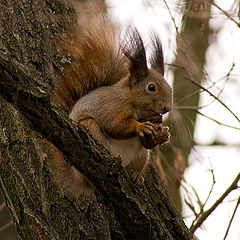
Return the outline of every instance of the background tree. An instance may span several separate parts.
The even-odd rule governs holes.
[[[187,160],[191,150],[194,145],[193,138],[196,123],[197,111],[183,111],[189,107],[197,108],[199,105],[200,93],[201,88],[190,81],[192,77],[200,86],[205,78],[204,68],[206,55],[206,51],[209,45],[209,37],[212,31],[209,26],[210,13],[211,9],[211,5],[210,1],[202,0],[187,0],[181,23],[181,31],[176,29],[177,33],[176,38],[177,48],[174,73],[174,110],[171,114],[171,118],[167,125],[171,125],[171,142],[166,150],[162,152],[169,165],[165,166],[168,177],[168,190],[176,206],[181,210],[181,201],[178,190],[182,179],[185,168],[188,165]]]
[[[198,230],[198,234],[204,238],[216,237],[216,228],[218,233],[218,238],[224,237],[224,230],[228,228],[227,224],[233,222],[229,237],[236,237],[237,227],[238,211],[234,211],[238,205],[238,192],[234,191],[224,200],[224,204],[219,205],[230,189],[237,189],[236,181],[239,177],[238,149],[239,145],[239,110],[236,102],[239,102],[239,63],[240,51],[238,42],[239,36],[239,0],[224,2],[218,0],[212,1],[153,1],[131,1],[132,5],[137,5],[134,10],[115,14],[123,20],[131,18],[144,33],[154,25],[163,40],[163,46],[166,63],[170,71],[166,71],[168,80],[174,79],[175,101],[175,107],[171,114],[168,123],[172,132],[172,140],[169,147],[163,146],[160,151],[155,149],[155,163],[162,175],[176,204],[180,210],[181,206],[178,196],[178,188],[181,184],[182,197],[185,202],[183,205],[186,222],[190,225],[196,223],[196,219],[203,220],[200,216],[205,217],[212,213],[212,217],[206,222],[198,221],[206,227]],[[115,0],[113,5],[118,4],[120,9],[127,9],[124,2]],[[178,49],[175,51],[175,35]],[[212,28],[208,33],[208,22]],[[185,167],[191,165],[183,175]],[[218,205],[218,211],[211,213]],[[199,95],[201,101],[196,101]],[[229,216],[234,216],[232,222]],[[175,73],[173,79],[171,72]],[[174,61],[172,55],[177,58]],[[197,115],[197,122],[194,120]]]

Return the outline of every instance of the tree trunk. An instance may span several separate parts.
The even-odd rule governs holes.
[[[144,186],[135,186],[126,172],[122,167],[119,159],[115,159],[98,143],[93,139],[84,127],[73,125],[68,116],[50,102],[50,92],[52,84],[60,68],[60,60],[59,53],[56,48],[54,39],[57,34],[64,32],[75,18],[73,9],[64,0],[30,0],[21,1],[17,0],[1,0],[0,5],[1,9],[0,16],[1,28],[0,49],[0,122],[1,126],[0,131],[0,185],[7,205],[15,222],[17,231],[21,239],[62,239],[180,239],[191,239],[191,234],[184,224],[179,213],[171,202],[154,168],[150,164],[147,174]],[[83,196],[76,198],[61,192],[58,187],[52,182],[51,173],[48,167],[48,160],[43,139],[47,139],[62,151],[68,163],[81,171],[95,186],[96,199],[88,199]]]
[[[174,105],[178,107],[184,106],[191,107],[198,107],[200,96],[200,88],[188,80],[192,77],[196,81],[200,83],[204,80],[204,72],[205,56],[209,43],[209,37],[212,32],[209,24],[211,5],[210,0],[188,0],[186,3],[186,7],[183,15],[181,32],[177,36],[177,55],[175,63],[177,66],[174,72]],[[168,186],[169,194],[177,207],[181,212],[181,199],[179,193],[179,186],[184,169],[187,165],[188,157],[194,143],[193,139],[196,122],[197,113],[193,109],[192,111],[176,108],[171,114],[171,118],[168,124],[171,128],[171,145],[165,148],[162,152],[167,160],[171,168],[166,166],[166,171],[169,176]]]

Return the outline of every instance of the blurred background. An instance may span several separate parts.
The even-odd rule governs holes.
[[[184,1],[142,0],[108,0],[109,13],[123,25],[134,24],[146,38],[151,31],[156,31],[161,37],[165,59],[165,77],[174,89],[174,109],[165,122],[170,128],[172,136],[170,144],[162,147],[160,151],[156,151],[153,158],[167,186],[172,199],[182,213],[185,223],[190,227],[200,214],[210,208],[220,198],[240,172],[240,48],[239,1],[234,0],[224,1],[192,0]],[[240,209],[237,209],[240,192],[238,188],[230,193],[195,232],[196,237],[200,239],[224,239],[235,240],[240,239]],[[236,215],[232,214],[236,208]],[[230,221],[233,216],[233,220],[230,226]]]
[[[130,25],[135,25],[143,36],[145,44],[151,55],[151,50],[148,44],[150,34],[155,31],[161,38],[163,47],[165,67],[165,78],[174,88],[174,110],[166,116],[164,124],[169,125],[172,137],[170,143],[154,150],[152,156],[154,162],[159,171],[172,199],[182,214],[188,227],[194,225],[206,210],[215,205],[216,209],[212,212],[195,232],[196,239],[204,240],[213,239],[221,239],[236,240],[240,239],[240,212],[238,208],[240,192],[239,187],[229,193],[220,205],[216,205],[216,201],[221,197],[240,173],[240,51],[240,5],[239,0],[220,1],[200,0],[167,0],[106,0],[103,9],[108,12],[123,29]],[[3,200],[0,195],[0,240],[16,240],[15,229]],[[103,1],[96,0],[97,4]]]

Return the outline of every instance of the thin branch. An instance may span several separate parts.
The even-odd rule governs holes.
[[[180,99],[178,99],[180,100],[174,103],[177,104],[177,105],[185,101],[186,100],[187,100],[193,97],[198,94],[202,93],[203,91],[201,88],[200,90],[196,90],[183,97]]]
[[[226,143],[219,141],[216,140],[209,144],[208,143],[204,144],[205,143],[200,143],[194,142],[195,147],[196,146],[201,146],[199,147],[203,146],[212,147],[218,146],[229,147],[238,147],[236,148],[240,147],[240,144],[232,144]]]
[[[166,1],[167,0],[163,0],[163,1],[167,8],[170,16],[175,28],[177,35],[178,33],[178,26],[177,28],[175,20],[168,5]]]
[[[5,209],[6,205],[4,201],[0,206],[0,212],[4,207]]]
[[[190,187],[194,194],[196,198],[196,200],[200,210],[200,212],[202,211],[202,207],[203,205],[197,192],[195,188],[184,179],[184,183],[188,186]],[[195,211],[194,213],[196,217],[197,219],[199,215],[199,213],[198,215]],[[185,191],[187,191],[189,193],[191,192],[189,192],[186,187],[184,187]],[[190,200],[190,194],[189,195],[188,197],[189,197]]]
[[[158,153],[161,159],[161,161],[162,159],[165,165],[166,163],[167,168],[171,171],[172,175],[174,175],[175,177],[176,173],[175,169],[171,166],[169,162],[166,158],[161,152],[160,150]],[[169,143],[170,147],[172,147],[171,144],[172,143]]]
[[[210,208],[206,211],[201,214],[203,215],[201,215],[196,223],[190,227],[190,231],[193,233],[195,232],[198,227],[200,227],[207,218],[222,202],[228,195],[229,193],[239,187],[237,185],[240,178],[240,172],[229,187],[217,201],[213,204],[211,208]]]
[[[239,123],[240,123],[240,120],[232,110],[224,103],[216,96],[212,93],[206,88],[204,87],[199,83],[192,78],[184,78],[190,81],[194,84],[196,85],[205,91],[211,96],[214,98],[222,105],[236,118]]]
[[[192,225],[196,222],[199,217],[203,213],[204,209],[205,206],[208,201],[213,190],[214,186],[216,182],[215,180],[215,176],[212,168],[211,167],[210,171],[212,175],[212,185],[207,197],[205,201],[202,205],[203,206],[199,205],[200,209],[199,213],[197,214],[195,219],[193,220]]]
[[[211,169],[209,169],[210,172],[212,176],[212,185],[207,197],[204,203],[203,202],[202,210],[203,210],[211,195],[215,184],[216,182],[213,167],[212,169],[212,165],[211,164]]]
[[[233,213],[231,218],[227,229],[223,240],[225,240],[227,236],[232,222],[238,207],[240,203],[240,195],[238,199],[238,200]]]
[[[214,98],[222,105],[236,118],[239,123],[240,123],[240,120],[232,110],[224,103],[216,96],[212,93],[206,88],[201,85],[201,84],[194,80],[190,73],[185,69],[186,68],[175,64],[171,64],[174,66],[181,68],[187,73],[189,77],[187,78],[186,76],[185,79],[187,80],[198,86],[198,87],[202,89],[206,92],[211,96]]]
[[[212,0],[212,5],[216,7],[218,9],[226,16],[232,21],[239,27],[240,27],[240,22],[238,22],[231,16],[230,15],[227,11],[224,10],[213,1]]]
[[[225,81],[223,85],[219,91],[217,97],[219,97],[222,92],[224,88],[224,87],[229,79],[230,79],[230,76],[234,76],[230,73],[234,70],[235,64],[236,63],[233,63],[230,69],[227,74],[214,82],[212,82],[212,84],[208,87],[206,88],[209,90],[213,87],[220,81],[224,80],[225,78]],[[196,95],[197,94],[199,94],[205,91],[202,89],[198,90],[196,90],[193,92],[189,94],[182,98],[177,102],[175,103],[178,105],[182,102],[183,102],[188,99]],[[217,99],[215,99],[206,105],[202,106],[202,108],[205,106],[209,105]],[[173,64],[169,64],[167,65],[171,65]]]
[[[208,116],[196,110],[196,111],[198,114],[203,116],[211,120],[220,125],[231,128],[238,130],[240,130],[240,128],[233,126],[220,122],[219,121]]]
[[[122,226],[130,236],[138,236],[138,239],[145,239],[145,232],[149,233],[149,239],[155,239],[158,232],[162,231],[162,224],[158,219],[159,212],[152,206],[156,204],[149,195],[144,195],[143,191],[137,191],[130,177],[121,165],[120,159],[114,157],[95,140],[90,135],[86,128],[73,123],[69,117],[54,104],[50,100],[49,92],[43,89],[41,81],[36,77],[36,73],[29,73],[29,69],[23,65],[16,67],[15,60],[0,53],[0,68],[1,72],[0,85],[0,93],[4,99],[10,103],[26,117],[30,121],[32,128],[57,147],[66,157],[67,162],[85,175],[94,185],[105,201],[110,202],[121,220]],[[174,208],[163,188],[154,188],[150,190],[157,196],[161,196],[165,205],[166,209],[171,209],[171,216],[174,216],[173,221],[168,224],[173,224],[176,229],[172,234],[180,237],[175,239],[191,239],[191,235],[181,219],[180,215]],[[143,198],[150,203],[146,211],[141,211],[144,207],[142,201]],[[167,219],[171,218],[165,213],[162,217]],[[81,155],[81,161],[78,160]],[[122,191],[123,188],[128,191]],[[128,213],[131,208],[131,214]]]
[[[187,205],[192,211],[193,212],[195,217],[197,216],[197,212],[196,211],[193,203],[191,197],[190,199],[190,194],[188,190],[185,186],[181,185],[183,187],[187,194],[187,196],[189,200],[189,202],[184,196],[184,201]]]
[[[226,86],[227,83],[230,78],[230,75],[231,73],[234,69],[235,64],[233,63],[230,70],[229,71],[225,77],[226,77],[226,78],[223,84],[216,97],[219,99],[220,96],[223,91],[225,86]],[[200,106],[201,108],[202,109],[208,106],[214,102],[216,101],[215,97],[212,101],[202,106]],[[217,82],[213,82],[213,83],[208,90],[212,87],[218,82],[216,81]]]
[[[0,228],[0,232],[4,231],[6,229],[12,225],[14,223],[13,220],[10,220],[8,223],[1,227]]]
[[[174,106],[174,109],[181,110],[191,110],[195,111],[200,115],[204,117],[209,119],[209,120],[213,121],[219,125],[220,125],[231,128],[236,130],[240,130],[240,128],[238,127],[237,127],[223,123],[213,118],[202,113],[198,111],[199,107],[193,106]]]

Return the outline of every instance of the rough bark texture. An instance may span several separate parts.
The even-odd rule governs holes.
[[[55,0],[27,0],[23,1],[15,0],[1,0],[0,5],[0,77],[0,148],[0,185],[7,205],[13,217],[20,238],[32,240],[37,239],[168,239],[191,239],[191,235],[182,220],[176,209],[169,199],[167,193],[154,169],[151,165],[148,170],[145,184],[141,186],[135,186],[126,172],[121,166],[120,159],[115,159],[99,144],[93,139],[84,127],[77,126],[71,122],[68,116],[50,102],[49,92],[59,70],[60,58],[54,42],[54,36],[58,33],[64,31],[74,18],[73,10],[65,1]],[[63,193],[54,185],[48,168],[44,142],[44,138],[51,142],[63,152],[68,162],[73,165],[89,178],[96,188],[96,200],[89,200],[81,196],[77,199]]]

